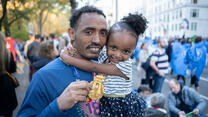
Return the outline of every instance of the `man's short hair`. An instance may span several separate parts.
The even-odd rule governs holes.
[[[48,36],[53,39],[55,38],[55,34],[53,33],[52,33]]]
[[[137,92],[138,90],[138,93],[142,92],[147,91],[151,92],[151,89],[146,85],[142,85],[138,88]]]
[[[77,24],[77,22],[82,14],[87,13],[96,13],[105,17],[103,18],[107,18],[106,17],[103,12],[103,11],[100,10],[92,6],[85,6],[77,10],[75,10],[72,14],[72,15],[70,19],[70,27],[72,28],[76,28]]]
[[[151,105],[157,107],[161,108],[165,108],[166,100],[165,96],[163,95],[165,94],[159,93],[155,93],[151,95]]]
[[[36,34],[35,37],[35,39],[40,39],[41,38],[40,34]]]

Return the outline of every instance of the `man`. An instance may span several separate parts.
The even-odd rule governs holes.
[[[36,59],[38,55],[39,57],[39,50],[40,46],[41,36],[38,34],[35,35],[35,40],[31,43],[28,45],[27,56],[29,60],[29,65],[30,69],[29,76],[29,81],[31,81],[33,73],[34,73],[33,64],[32,66],[33,62],[38,61]]]
[[[35,37],[35,39],[28,47],[27,55],[30,62],[33,63],[34,62],[34,58],[35,56],[39,56],[39,50],[40,46],[41,36],[38,34],[36,34]]]
[[[34,40],[34,34],[31,32],[30,31],[28,36],[29,38],[26,42],[24,48],[24,55],[27,59],[27,55],[28,47]]]
[[[68,116],[72,117],[87,116],[93,116],[95,117],[100,115],[99,106],[98,102],[91,102],[93,101],[86,102],[86,97],[92,88],[89,82],[93,80],[93,74],[79,69],[78,69],[73,66],[69,66],[63,63],[59,57],[44,67],[35,74],[29,86],[24,100],[20,110],[17,116],[21,117],[30,116],[46,116],[51,117],[55,116],[62,117]],[[78,57],[84,59],[88,60],[93,59],[97,59],[99,53],[102,48],[106,42],[107,30],[107,24],[103,12],[93,7],[86,6],[75,11],[70,19],[70,24],[71,28],[69,28],[68,32],[70,36],[71,40],[72,46],[78,50]]]
[[[161,92],[162,86],[165,78],[165,74],[169,73],[168,72],[168,65],[169,67],[168,61],[168,57],[165,51],[166,44],[164,39],[159,39],[158,42],[158,47],[153,53],[151,57],[150,64],[150,65],[155,72],[156,72],[153,76],[154,83],[153,86],[153,93],[160,92]]]
[[[195,90],[186,86],[181,85],[179,82],[174,79],[171,79],[168,84],[171,91],[168,96],[168,106],[171,116],[171,117],[175,117],[179,116],[180,117],[184,117],[186,113],[193,112],[195,116],[193,117],[197,116],[198,117],[200,113],[202,113],[204,108],[206,107],[206,103]]]
[[[11,34],[8,30],[6,33],[6,37],[7,47],[10,51],[12,54],[14,58],[15,63],[16,61],[17,57],[16,59],[16,53],[18,56],[20,61],[22,62],[23,61],[23,57],[22,57],[18,46],[15,40],[13,38],[12,40]]]

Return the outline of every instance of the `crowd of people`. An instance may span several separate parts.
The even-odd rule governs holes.
[[[0,116],[2,115],[6,117],[12,117],[13,110],[17,107],[18,103],[15,91],[16,86],[17,87],[15,83],[19,81],[14,77],[13,73],[16,73],[18,69],[19,65],[18,63],[24,63],[28,64],[30,69],[29,76],[29,81],[33,80],[32,79],[33,74],[41,68],[53,60],[58,56],[60,52],[59,48],[64,48],[69,43],[70,39],[67,34],[63,34],[61,38],[58,41],[58,39],[52,32],[48,37],[44,38],[39,35],[41,34],[35,34],[31,32],[29,32],[28,36],[28,40],[25,42],[15,39],[12,38],[12,34],[9,32],[5,32],[6,38],[2,32],[0,32],[1,57],[0,64],[1,65],[0,72],[0,89],[1,97],[0,112]],[[54,37],[52,38],[48,38],[50,37]]]
[[[0,93],[3,94],[0,98],[0,116],[12,117],[12,112],[18,105],[15,90],[16,86],[13,77],[12,73],[16,72],[16,62],[21,62],[25,61],[29,66],[30,70],[29,77],[30,82],[22,104],[17,116],[19,117],[32,116],[74,116],[91,116],[95,117],[99,116],[108,117],[181,117],[192,114],[193,117],[204,117],[203,112],[206,106],[206,102],[199,94],[199,80],[207,61],[208,45],[208,40],[198,36],[193,38],[181,39],[172,39],[160,38],[154,39],[148,38],[140,39],[139,35],[143,34],[148,25],[144,16],[136,14],[130,14],[107,29],[106,16],[101,10],[91,6],[84,6],[73,13],[70,19],[70,27],[67,33],[63,34],[61,38],[52,33],[47,37],[29,32],[28,39],[25,43],[12,39],[12,34],[6,31],[6,38],[0,31],[0,42],[1,46],[0,61]],[[94,78],[98,74],[103,76],[102,82],[97,87],[105,87],[101,92],[102,88],[98,88],[102,98],[95,100],[89,99],[88,94],[96,88],[90,82],[92,81],[97,82]],[[167,97],[162,92],[164,82],[168,74],[173,74],[177,76],[168,81],[170,91]],[[137,86],[132,85],[133,75],[135,71],[139,74],[137,80],[142,82],[135,85]],[[133,70],[134,58],[137,62],[137,70]],[[190,84],[186,81],[189,76],[191,80]],[[195,86],[195,90],[190,87]]]

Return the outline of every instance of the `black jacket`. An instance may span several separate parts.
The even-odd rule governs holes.
[[[11,78],[7,75],[6,74],[2,74],[1,76],[0,74],[0,96],[1,94],[0,99],[0,115],[4,115],[7,111],[7,113],[11,113],[17,106],[18,102],[17,104],[17,99],[15,91],[15,85]],[[7,70],[9,73],[13,73],[16,72],[16,63],[15,63],[12,55],[11,53],[10,64],[10,68],[7,68]]]
[[[145,113],[145,117],[169,117],[167,111],[166,111],[163,109],[155,109],[151,107],[150,108],[149,107]]]

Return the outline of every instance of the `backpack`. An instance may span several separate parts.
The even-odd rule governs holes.
[[[152,54],[147,58],[146,62],[142,63],[141,66],[146,72],[147,70],[150,66],[150,62],[152,55]]]

